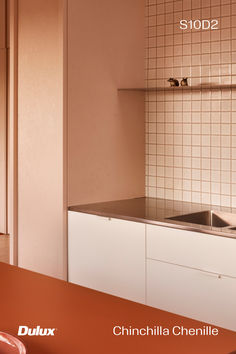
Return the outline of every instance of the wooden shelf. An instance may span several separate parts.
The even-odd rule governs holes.
[[[140,88],[119,88],[118,91],[141,91],[145,92],[156,91],[174,91],[193,90],[204,90],[209,89],[207,90],[224,89],[236,89],[236,84],[228,85],[218,85],[211,84],[207,85],[189,86],[169,87],[160,87]]]

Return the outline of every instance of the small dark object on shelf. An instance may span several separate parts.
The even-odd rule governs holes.
[[[175,86],[173,87],[179,86],[179,81],[178,80],[173,78],[170,78],[166,81],[170,82],[170,86]]]
[[[188,79],[189,78],[185,77],[181,80],[181,86],[188,86]]]

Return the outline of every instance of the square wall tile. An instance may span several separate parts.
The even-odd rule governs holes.
[[[180,91],[151,91],[146,96],[146,196],[162,198],[236,208],[236,89],[207,89],[199,90]],[[173,77],[180,81],[184,77],[188,77],[189,85],[216,85],[223,84],[227,85],[236,84],[236,0],[147,0],[146,23],[146,77],[147,87],[168,87],[168,78]],[[179,24],[180,19],[195,19],[218,19],[220,28],[216,30],[181,30]]]

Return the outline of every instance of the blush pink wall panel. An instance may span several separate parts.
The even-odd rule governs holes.
[[[69,205],[135,197],[144,195],[144,97],[142,93],[118,93],[117,88],[122,87],[143,87],[144,83],[144,16],[145,0],[103,0],[99,1],[89,0],[83,1],[69,0],[68,5],[69,39],[68,46],[68,75],[69,99],[68,103],[69,113]]]
[[[5,29],[5,0],[0,0],[0,232],[4,233],[7,231],[6,218],[6,187],[7,189],[6,180],[6,52]]]
[[[7,189],[6,180],[6,49],[0,49],[0,232],[5,234],[6,230],[6,187]]]
[[[6,0],[0,0],[0,48],[4,48],[5,46],[5,35],[6,37],[5,28],[5,24],[6,12],[6,8],[5,3],[6,5]]]
[[[18,248],[19,266],[28,269],[60,278],[64,278],[63,257],[64,253],[63,214],[63,99],[63,26],[61,0],[19,0],[19,97],[18,136],[19,141],[18,150],[19,179],[18,186],[19,235]]]

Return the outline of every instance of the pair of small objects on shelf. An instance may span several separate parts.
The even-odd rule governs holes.
[[[179,86],[179,82],[178,80],[173,78],[169,78],[167,81],[169,82],[171,87],[177,87]],[[181,81],[181,83],[180,81],[181,86],[188,86],[188,78],[184,77]]]

